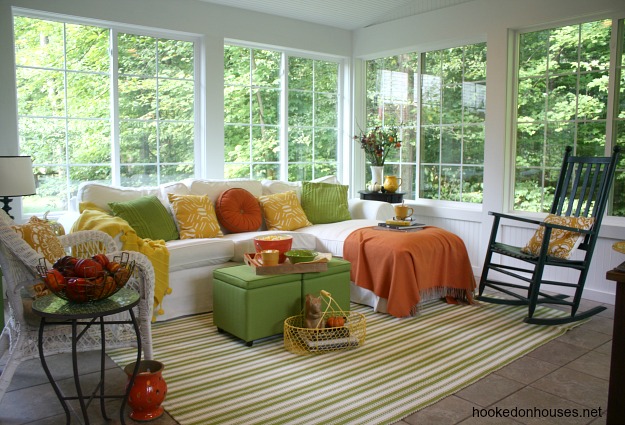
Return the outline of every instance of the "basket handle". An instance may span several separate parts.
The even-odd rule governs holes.
[[[329,292],[325,290],[321,290],[320,293],[322,295],[328,298],[331,298],[331,293],[329,293]]]

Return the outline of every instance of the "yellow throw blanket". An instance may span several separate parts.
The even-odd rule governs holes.
[[[157,314],[163,314],[162,303],[164,296],[171,293],[169,286],[169,253],[163,240],[141,239],[127,221],[119,217],[113,216],[91,203],[81,203],[79,209],[81,214],[72,227],[72,231],[85,230],[97,230],[105,232],[113,238],[121,234],[122,250],[134,251],[142,253],[149,259],[153,266],[155,275],[154,304],[153,321]]]

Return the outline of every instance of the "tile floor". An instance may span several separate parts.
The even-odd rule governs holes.
[[[607,310],[593,317],[590,322],[584,324],[459,392],[400,421],[395,425],[418,424],[499,424],[604,424],[607,401],[609,369],[614,308],[609,305]],[[64,412],[42,370],[39,359],[23,362],[15,374],[9,389],[0,404],[0,425],[31,424],[51,425],[65,423]],[[566,413],[565,409],[584,411],[597,414],[600,410],[602,416],[581,418],[549,417],[540,419],[524,417],[513,418],[474,416],[474,411],[481,415],[501,412],[507,408],[513,412],[528,408],[533,412],[545,412]],[[98,353],[81,353],[80,363],[83,388],[90,388],[97,382],[99,361]],[[65,389],[73,388],[69,355],[58,355],[51,358],[50,368]],[[106,421],[101,418],[98,403],[93,403],[89,408],[91,424],[119,424],[120,400],[108,400],[107,411],[112,420]],[[107,387],[123,388],[126,378],[124,372],[107,358]],[[154,425],[178,424],[175,420],[166,414],[150,423]],[[71,424],[83,423],[82,418],[73,412]],[[598,304],[591,301],[583,301],[582,310]],[[78,403],[72,402],[72,408],[79,412]],[[126,423],[130,425],[139,423],[127,418]]]

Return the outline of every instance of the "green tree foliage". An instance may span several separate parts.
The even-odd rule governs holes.
[[[239,177],[272,179],[305,180],[337,173],[338,125],[338,63],[288,56],[280,52],[227,45],[224,49],[225,72],[224,77],[225,149],[226,177]],[[287,140],[281,143],[282,116],[282,92],[287,85],[286,130]],[[286,150],[285,154],[288,176],[280,177],[280,165],[283,145]],[[283,82],[281,73],[283,54],[287,60],[288,72]]]
[[[518,76],[515,193],[514,209],[529,211],[548,211],[553,198],[556,178],[566,146],[573,146],[575,155],[604,156],[607,132],[608,88],[610,57],[611,21],[605,20],[522,34],[520,38]],[[625,215],[625,200],[615,196],[612,215]],[[625,178],[625,174],[621,171],[617,175],[617,189]],[[624,93],[622,85],[619,93]]]
[[[119,77],[116,83],[111,78],[112,61],[109,52],[111,29],[102,27],[74,24],[16,16],[14,27],[20,139],[20,154],[32,155],[38,184],[37,195],[23,199],[26,212],[42,212],[48,210],[64,210],[80,182],[93,180],[111,183],[115,172],[119,172],[119,182],[128,185],[153,185],[194,175],[194,46],[191,42],[119,33],[117,41],[117,69]],[[117,123],[112,122],[112,91],[117,86],[119,119]],[[118,151],[120,168],[114,171],[112,164]],[[118,143],[113,138],[113,128],[117,124],[119,129]]]
[[[385,173],[400,173],[402,180],[402,190],[412,197],[418,196],[422,198],[477,203],[482,202],[483,184],[484,137],[486,70],[486,43],[429,52],[422,54],[416,52],[367,61],[367,127],[388,126],[401,121],[401,150],[388,157]],[[415,79],[420,79],[420,93],[414,93],[417,86]],[[419,172],[419,188],[415,188],[417,172]],[[419,69],[419,58],[423,63]]]

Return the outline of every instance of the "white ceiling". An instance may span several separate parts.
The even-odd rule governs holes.
[[[386,22],[405,17],[419,14],[467,2],[473,0],[311,0],[201,0],[201,1],[275,15],[331,26],[348,30],[352,30]]]

